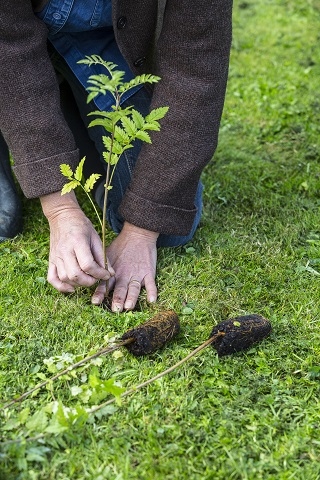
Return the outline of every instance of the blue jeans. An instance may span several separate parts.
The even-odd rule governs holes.
[[[110,226],[115,233],[120,233],[123,226],[124,220],[118,212],[123,196],[130,181],[142,144],[141,140],[135,140],[133,148],[125,151],[117,164],[112,183],[113,187],[108,194],[107,216]],[[103,158],[102,153],[104,149],[102,137],[107,134],[103,128],[98,126],[89,128],[88,126],[93,117],[88,117],[88,113],[97,109],[93,102],[87,103],[87,92],[77,80],[73,73],[59,54],[53,50],[50,50],[51,60],[56,70],[67,82],[71,89],[83,122],[87,129],[88,137],[88,142],[94,143],[95,148],[99,154],[101,161],[106,169],[106,163]],[[200,181],[199,183],[195,199],[195,206],[197,210],[192,227],[188,235],[184,236],[167,235],[161,234],[158,236],[157,246],[162,247],[173,247],[183,245],[192,239],[200,221],[202,210],[202,196],[203,186]],[[131,105],[144,116],[148,115],[151,100],[151,96],[146,89],[142,88],[121,105],[124,107]],[[102,208],[103,202],[104,190],[103,186],[105,182],[102,179],[95,191],[95,199],[98,205]],[[82,144],[84,143],[83,132],[80,133],[81,138],[77,139],[77,133],[79,129],[70,126],[74,133],[76,142]],[[96,173],[96,170],[92,169],[92,173]],[[72,123],[73,119],[68,122]]]

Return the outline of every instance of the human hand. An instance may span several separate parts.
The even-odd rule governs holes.
[[[67,194],[63,196],[58,192],[40,198],[43,210],[48,220],[50,228],[50,248],[48,274],[47,278],[49,283],[59,291],[65,293],[74,292],[76,287],[83,286],[91,286],[99,280],[108,280],[114,273],[113,269],[106,270],[104,266],[102,243],[92,224],[84,214],[79,206],[73,193]]]
[[[159,234],[135,226],[125,221],[122,231],[113,241],[107,249],[108,263],[115,272],[114,276],[110,278],[108,288],[110,290],[114,289],[111,308],[115,312],[120,312],[123,310],[132,310],[135,306],[142,286],[146,288],[148,302],[155,302],[157,298],[157,290],[155,282],[157,253],[156,242]],[[99,305],[103,301],[106,291],[106,282],[101,282],[97,288],[92,298],[92,303]]]

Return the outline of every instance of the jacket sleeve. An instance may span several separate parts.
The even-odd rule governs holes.
[[[34,15],[30,0],[15,0],[14,7],[11,0],[1,0],[0,5],[0,130],[7,142],[13,158],[15,174],[24,192],[27,197],[37,197],[60,190],[65,182],[58,167],[62,163],[68,163],[73,166],[78,160],[78,154],[73,137],[61,113],[58,85],[46,48],[47,32],[45,25]]]
[[[151,108],[169,105],[169,112],[161,122],[161,131],[153,135],[153,145],[143,145],[132,179],[121,206],[121,213],[126,220],[143,228],[167,234],[186,235],[191,229],[195,214],[194,199],[200,175],[205,165],[211,160],[217,144],[218,133],[226,89],[232,30],[232,0],[167,0],[161,33],[155,48],[155,73],[161,77],[161,81],[155,86]]]

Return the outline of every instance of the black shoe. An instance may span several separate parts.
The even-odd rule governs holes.
[[[22,210],[20,201],[13,178],[10,164],[9,153],[7,146],[0,132],[0,242],[13,238],[17,235],[22,232]]]

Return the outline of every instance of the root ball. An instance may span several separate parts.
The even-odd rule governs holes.
[[[170,310],[168,311],[160,312],[148,321],[128,331],[122,336],[121,340],[125,340],[132,337],[135,341],[125,346],[129,352],[136,356],[140,356],[150,354],[161,348],[175,336],[177,335],[180,330],[180,324],[178,316],[174,311]]]
[[[248,348],[254,344],[260,341],[264,338],[269,335],[272,329],[271,324],[269,320],[257,314],[253,314],[249,315],[241,316],[229,319],[218,324],[212,331],[210,337],[216,336],[211,345],[217,350],[218,356],[222,356],[231,354]]]

